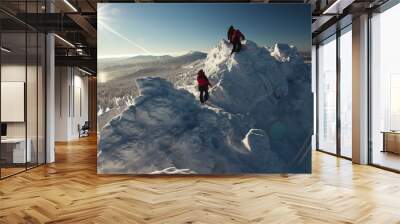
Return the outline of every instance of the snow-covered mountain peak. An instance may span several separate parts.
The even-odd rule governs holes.
[[[234,67],[240,64],[242,66],[251,66],[251,64],[264,65],[269,62],[276,61],[270,55],[267,49],[259,46],[254,42],[250,40],[246,40],[242,42],[242,51],[238,53],[234,53],[231,55],[232,48],[232,44],[227,41],[223,39],[218,44],[215,48],[211,49],[207,56],[205,63],[205,70],[207,74],[212,74],[220,72],[226,69],[230,70]],[[261,64],[258,62],[262,62]]]
[[[281,72],[279,61],[274,58],[266,48],[259,46],[251,40],[242,41],[242,51],[231,54],[232,45],[225,40],[221,40],[217,46],[210,51],[206,58],[204,67],[206,72],[214,86],[211,90],[211,99],[214,104],[225,109],[230,112],[235,113],[246,113],[250,111],[261,101],[274,94],[279,97],[287,95],[288,91],[286,77],[285,73]]]
[[[231,55],[232,44],[222,39],[204,58],[194,61],[190,59],[190,66],[186,65],[189,70],[180,75],[171,83],[161,78],[137,78],[136,82],[140,94],[124,112],[110,121],[101,132],[99,146],[99,173],[239,173],[286,172],[309,172],[310,138],[312,131],[313,100],[311,90],[311,80],[310,67],[299,60],[294,63],[293,59],[299,52],[291,45],[277,44],[272,52],[250,40],[242,41],[243,47],[241,51]],[[210,91],[210,98],[206,105],[201,105],[198,101],[196,77],[199,69],[203,69],[213,85]],[[291,58],[283,62],[282,58]]]
[[[284,43],[276,43],[274,47],[271,52],[271,55],[281,62],[295,62],[299,63],[299,62],[303,63],[303,62],[302,58],[297,49],[295,46]]]

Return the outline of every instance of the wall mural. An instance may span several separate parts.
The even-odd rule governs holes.
[[[311,173],[311,138],[313,131],[313,96],[311,90],[311,11],[309,5],[261,4],[159,4],[105,3],[98,6],[98,149],[98,174],[232,174],[255,173]]]

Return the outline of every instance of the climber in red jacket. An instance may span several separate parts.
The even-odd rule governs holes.
[[[233,44],[232,43],[232,37],[235,30],[233,26],[230,26],[227,33],[227,37],[229,41],[229,43]]]
[[[210,87],[212,86],[205,74],[202,68],[198,73],[197,77],[198,87],[198,88],[200,92],[200,101],[201,103],[205,103],[208,99],[209,98],[208,87],[209,85]]]
[[[240,52],[240,51],[242,47],[241,41],[244,40],[245,40],[245,36],[241,33],[239,29],[235,29],[232,34],[232,36],[231,38],[233,46],[231,54],[233,54],[233,52]]]

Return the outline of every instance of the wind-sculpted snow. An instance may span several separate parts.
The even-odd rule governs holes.
[[[205,71],[214,85],[210,92],[210,103],[203,105],[199,104],[192,80],[195,80],[195,71],[182,76],[176,83],[180,88],[176,88],[173,84],[162,78],[140,78],[136,80],[140,94],[126,110],[112,120],[101,130],[98,157],[98,173],[157,174],[169,174],[194,173],[199,174],[232,173],[299,173],[310,172],[313,99],[311,92],[311,74],[309,66],[304,63],[294,47],[279,44],[271,51],[250,41],[245,41],[241,52],[230,55],[231,49],[227,41],[223,40],[208,53],[204,66]]]
[[[284,44],[276,44],[271,52],[251,41],[245,41],[244,50],[230,56],[230,45],[223,39],[216,48],[210,51],[205,62],[205,70],[215,85],[211,90],[210,100],[215,105],[233,114],[240,113],[255,121],[253,128],[265,130],[270,139],[270,143],[273,150],[281,155],[284,160],[288,163],[290,172],[310,170],[311,149],[310,142],[312,133],[313,97],[311,91],[311,73],[309,65],[305,64],[295,47]]]
[[[200,105],[192,94],[183,89],[179,90],[174,88],[172,84],[161,78],[142,78],[137,80],[141,95],[135,99],[134,104],[104,127],[100,136],[98,168],[100,173],[149,173],[171,167],[178,169],[189,169],[196,173],[220,173],[257,172],[257,167],[252,166],[248,159],[252,156],[241,142],[240,136],[246,134],[239,131],[249,129],[240,126],[249,123],[243,120],[243,116],[235,116],[221,112],[216,112]]]

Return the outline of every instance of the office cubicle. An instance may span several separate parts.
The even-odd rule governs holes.
[[[1,48],[0,65],[0,96],[0,119],[2,128],[2,135],[0,147],[0,179],[4,178],[37,166],[45,162],[45,55],[45,35],[40,31],[21,22],[4,12],[0,12],[1,21],[8,21],[13,23],[11,26],[4,22],[0,22],[0,44]],[[28,2],[23,1],[18,3],[17,7],[23,12],[35,13],[41,10],[42,1]]]

